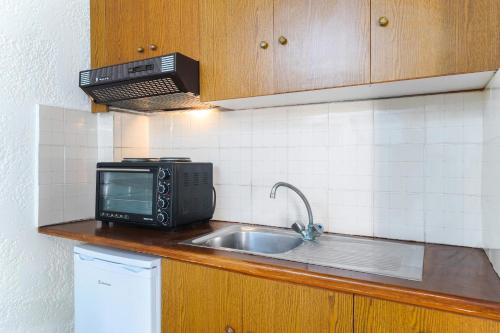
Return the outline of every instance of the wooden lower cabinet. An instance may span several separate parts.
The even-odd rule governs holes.
[[[353,332],[353,295],[340,293],[322,289],[308,287],[247,276],[243,276],[244,285],[243,294],[243,333],[306,333],[310,332],[325,333],[342,333]]]
[[[388,301],[359,296],[354,296],[354,332],[359,333],[464,333],[500,333],[500,322],[466,316],[435,310]]]
[[[162,270],[162,281],[163,285],[162,292],[162,333],[224,333],[226,326],[232,327],[236,333],[241,332],[242,302],[241,296],[242,292],[242,285],[238,275],[227,271],[207,268],[202,266],[167,259],[163,259]]]
[[[265,279],[164,258],[162,270],[163,287],[162,292],[163,313],[162,320],[162,333],[354,333],[500,333],[500,322],[461,315],[362,296],[357,296],[332,291]]]
[[[229,326],[237,333],[348,333],[353,331],[353,295],[345,294],[287,283],[268,280],[168,259],[163,260],[163,316],[162,321],[163,333],[220,333],[231,332],[226,328]]]

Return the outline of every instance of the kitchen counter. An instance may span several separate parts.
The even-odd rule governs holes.
[[[463,247],[429,244],[425,244],[424,268],[422,281],[413,281],[346,270],[275,259],[245,254],[177,244],[185,240],[203,235],[233,223],[216,221],[188,226],[170,231],[143,228],[117,224],[104,224],[95,220],[83,220],[56,225],[39,227],[39,233],[105,246],[140,252],[232,271],[255,276],[372,297],[485,318],[500,320],[500,279],[496,274],[483,250]]]

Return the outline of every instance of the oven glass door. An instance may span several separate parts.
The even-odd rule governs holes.
[[[99,187],[98,191],[99,195],[99,208],[100,212],[105,212],[127,214],[127,219],[134,220],[152,220],[154,205],[154,182],[156,173],[154,169],[98,169],[99,173]]]

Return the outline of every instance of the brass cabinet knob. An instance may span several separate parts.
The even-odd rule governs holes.
[[[225,329],[225,333],[235,333],[235,331],[231,326],[227,325]]]
[[[288,42],[287,38],[283,36],[280,36],[278,40],[281,45],[286,45]]]
[[[142,53],[144,52],[144,48],[142,47],[138,47],[137,50],[137,52]]]
[[[268,42],[264,41],[261,41],[259,44],[260,48],[263,49],[267,49],[269,46]]]
[[[149,47],[149,49],[153,51],[157,50],[157,46],[154,44],[150,44]]]
[[[387,17],[383,16],[378,19],[379,26],[384,27],[388,25],[389,23],[389,21]]]

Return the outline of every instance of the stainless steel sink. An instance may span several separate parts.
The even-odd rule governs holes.
[[[285,253],[295,248],[303,243],[301,237],[294,232],[284,230],[261,227],[232,226],[183,243],[185,244],[228,250],[234,250],[240,252],[271,254]]]
[[[359,237],[343,236],[332,234],[325,234],[313,241],[304,241],[296,232],[277,228],[239,225],[233,225],[215,231],[207,235],[183,242],[181,244],[238,252],[304,263],[351,270],[420,281],[422,277],[424,250],[422,245]]]

